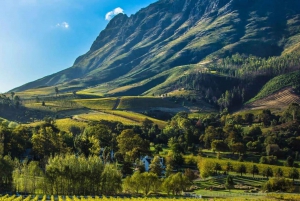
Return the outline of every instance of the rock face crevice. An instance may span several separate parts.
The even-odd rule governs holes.
[[[123,13],[114,17],[96,39],[87,53],[77,58],[73,66],[62,71],[16,88],[14,91],[21,91],[40,86],[51,86],[59,84],[70,85],[76,80],[83,83],[82,88],[111,81],[120,85],[125,85],[127,81],[131,83],[140,80],[145,79],[177,66],[199,63],[206,58],[220,58],[237,53],[266,57],[280,55],[288,45],[298,40],[292,40],[300,34],[300,0],[280,0],[159,0],[129,17]]]

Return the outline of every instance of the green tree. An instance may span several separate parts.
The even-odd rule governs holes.
[[[229,190],[230,193],[230,189],[233,189],[234,188],[234,184],[233,177],[229,175],[228,175],[226,179],[225,186],[225,188]]]
[[[259,170],[257,166],[255,165],[253,165],[251,171],[252,175],[253,173],[253,179],[254,177],[255,174],[259,174]]]
[[[166,178],[163,183],[163,187],[169,196],[170,192],[174,193],[173,194],[173,195],[177,195],[181,192],[185,190],[189,185],[190,187],[190,181],[189,183],[188,178],[181,173],[175,173],[177,174],[173,174]]]
[[[133,130],[131,129],[126,129],[128,130],[123,130],[119,136],[117,138],[118,148],[119,146],[119,152],[124,155],[123,156],[127,155],[133,162],[137,157],[138,159],[141,155],[145,155],[148,154],[150,149],[150,145],[149,141],[145,140],[142,139],[139,135],[135,134]]]
[[[228,145],[222,140],[214,140],[213,142],[212,140],[211,146],[214,151],[223,152],[227,151],[228,149]]]
[[[272,178],[264,184],[263,189],[268,191],[269,192],[281,191],[284,192],[292,192],[294,191],[293,182],[288,179],[280,177],[274,177],[276,178]]]
[[[151,172],[152,172],[158,176],[161,176],[163,169],[162,164],[161,166],[161,161],[159,156],[155,156],[151,162],[150,167],[149,165],[150,171]]]
[[[54,88],[56,96],[58,95],[59,91],[58,87],[56,87]]]
[[[156,183],[157,185],[157,182],[159,179],[157,175],[151,172],[150,173],[146,172],[142,173],[141,174],[141,179],[140,184],[141,188],[146,196],[147,195],[148,195],[151,190]]]
[[[102,174],[101,183],[102,193],[106,195],[114,195],[122,191],[122,175],[120,171],[118,170],[117,169],[116,165],[111,164],[107,164],[109,165],[106,165]]]
[[[293,157],[289,156],[288,156],[286,161],[285,164],[285,165],[289,167],[293,167],[294,163],[294,161]]]
[[[289,179],[290,177],[293,181],[293,184],[295,179],[299,179],[299,172],[296,168],[292,168],[289,173]]]
[[[244,164],[240,164],[237,169],[237,172],[241,174],[241,177],[243,173],[246,173],[246,166]]]
[[[216,175],[219,173],[217,172],[222,170],[222,169],[221,165],[219,163],[215,163],[214,170]]]
[[[275,174],[276,177],[283,177],[284,174],[282,169],[280,168],[278,168]]]
[[[229,175],[230,170],[231,171],[233,171],[233,167],[231,163],[229,162],[227,162],[226,166],[226,170]]]
[[[264,169],[263,172],[263,176],[264,176],[268,177],[266,178],[273,177],[273,172],[272,168],[268,167]]]

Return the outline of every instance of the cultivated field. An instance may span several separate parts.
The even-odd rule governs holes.
[[[300,97],[296,95],[293,93],[293,89],[290,87],[283,89],[273,94],[259,100],[253,102],[245,106],[247,109],[251,109],[255,110],[262,109],[283,108],[284,108],[288,106],[288,105],[292,103],[296,103],[300,104]]]

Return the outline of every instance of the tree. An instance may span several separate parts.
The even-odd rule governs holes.
[[[190,181],[189,183],[188,178],[181,173],[179,172],[180,173],[173,174],[166,178],[163,183],[163,187],[169,196],[169,194],[172,190],[173,195],[178,195],[180,192],[185,190],[190,184]]]
[[[289,167],[293,167],[294,163],[294,161],[293,157],[289,156],[288,156],[286,161],[285,164],[285,165]]]
[[[276,178],[272,178],[264,184],[263,189],[268,191],[269,192],[281,191],[284,192],[292,192],[294,191],[293,182],[288,179],[280,177],[274,177]]]
[[[230,189],[234,188],[234,184],[233,177],[229,175],[228,174],[225,184],[225,188],[229,190],[230,193]]]
[[[245,152],[246,151],[245,146],[243,143],[239,142],[237,143],[231,144],[230,148],[233,153],[237,152],[237,153],[241,154]]]
[[[185,170],[184,174],[188,179],[192,184],[193,180],[195,180],[197,178],[196,174],[189,168],[188,168],[186,169]]]
[[[229,175],[230,170],[231,171],[233,171],[233,167],[231,163],[229,162],[227,162],[226,166],[226,170]]]
[[[244,121],[245,119],[245,122],[251,125],[252,125],[254,119],[254,115],[251,113],[246,113],[245,116]]]
[[[222,140],[214,140],[213,142],[212,140],[211,146],[214,151],[223,152],[228,150],[228,145]]]
[[[222,170],[222,169],[221,165],[219,163],[215,163],[214,170],[216,175],[219,173],[217,172]]]
[[[11,92],[11,97],[12,99],[10,100],[14,100],[14,98],[15,92]]]
[[[299,172],[296,168],[292,168],[289,173],[289,179],[290,177],[293,181],[293,183],[295,179],[299,179]]]
[[[249,131],[248,134],[248,136],[249,136],[253,138],[253,140],[257,140],[259,136],[263,135],[262,134],[261,128],[257,126],[252,127]]]
[[[149,165],[150,169],[150,172],[152,172],[158,176],[161,176],[163,169],[162,165],[161,164],[161,160],[159,156],[155,156],[151,162],[150,167]]]
[[[116,165],[110,164],[106,165],[105,164],[104,172],[103,170],[101,184],[102,189],[102,193],[106,195],[114,195],[122,191],[122,174],[117,169]]]
[[[268,167],[264,169],[263,172],[263,176],[266,176],[268,180],[269,177],[273,177],[273,172],[272,168]]]
[[[284,174],[281,168],[278,168],[275,174],[276,177],[283,177]]]
[[[118,135],[117,139],[119,150],[120,153],[123,154],[123,155],[125,159],[125,155],[130,158],[132,162],[133,161],[141,156],[141,154],[147,154],[149,153],[150,145],[149,141],[145,140],[142,139],[139,135],[135,134],[133,130],[131,129],[125,129],[127,130],[123,130],[119,136]]]
[[[55,89],[56,97],[58,95],[59,91],[58,87],[55,87]]]
[[[254,177],[255,174],[259,174],[259,170],[257,166],[255,165],[253,165],[251,171],[252,175],[253,173],[253,179]]]
[[[243,173],[246,173],[246,166],[243,164],[242,163],[239,167],[238,165],[237,172],[241,174],[241,177]]]
[[[138,194],[141,189],[141,185],[140,184],[142,181],[142,177],[140,172],[138,171],[137,171],[131,176],[126,177],[125,181],[124,179],[124,184],[125,190],[130,190],[128,191],[136,193]]]
[[[140,184],[141,188],[146,196],[147,194],[148,196],[148,194],[153,187],[155,183],[159,180],[157,175],[151,172],[150,173],[146,172],[145,172],[141,174],[141,180]]]

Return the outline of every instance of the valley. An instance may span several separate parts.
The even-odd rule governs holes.
[[[77,58],[72,66],[61,71],[22,85],[0,95],[0,201],[71,201],[126,200],[128,196],[134,200],[185,200],[199,198],[206,200],[299,200],[300,186],[300,12],[300,1],[262,0],[160,0],[129,16],[121,12],[113,17],[92,44],[87,52]]]

